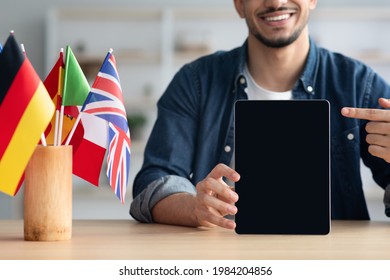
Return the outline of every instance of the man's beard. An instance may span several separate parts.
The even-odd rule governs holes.
[[[272,39],[267,38],[258,32],[254,32],[252,33],[257,40],[266,46],[270,48],[282,48],[288,46],[297,40],[301,34],[302,30],[303,29],[300,29],[295,31],[292,35],[286,38],[282,38]]]

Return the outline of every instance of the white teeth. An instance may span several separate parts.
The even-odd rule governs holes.
[[[266,17],[265,20],[268,21],[278,21],[285,20],[291,17],[290,16],[289,14],[285,14],[283,15],[272,17]]]

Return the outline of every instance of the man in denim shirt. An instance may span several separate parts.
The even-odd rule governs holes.
[[[129,213],[138,221],[194,226],[219,226],[234,230],[236,224],[225,215],[235,215],[238,210],[234,204],[239,199],[233,188],[228,187],[225,180],[237,182],[241,176],[233,169],[234,134],[233,119],[234,102],[239,99],[327,99],[331,105],[331,165],[332,219],[369,219],[360,173],[360,158],[371,169],[375,180],[382,188],[386,188],[390,180],[390,116],[385,108],[390,108],[390,86],[370,68],[354,60],[318,47],[310,39],[307,24],[310,10],[316,8],[317,0],[234,0],[237,12],[247,22],[249,33],[247,41],[240,47],[228,52],[220,52],[204,57],[184,66],[175,76],[158,103],[158,116],[145,151],[144,163],[134,182],[133,191],[134,198]]]

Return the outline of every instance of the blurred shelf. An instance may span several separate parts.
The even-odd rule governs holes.
[[[368,64],[383,65],[390,65],[390,52],[386,52],[379,50],[364,50],[366,51],[362,51],[355,53],[351,53],[352,56],[355,57]]]
[[[161,63],[161,57],[160,53],[156,52],[150,52],[139,50],[127,50],[122,49],[118,50],[114,50],[113,54],[114,54],[117,59],[121,63],[128,64],[132,64],[132,63],[136,64],[140,63],[151,64],[156,64]],[[89,65],[96,66],[96,65],[100,66],[105,58],[104,54],[90,54],[79,53],[75,52],[75,55],[80,65]]]
[[[206,7],[202,7],[180,8],[182,7],[175,8],[173,14],[174,20],[196,20],[198,21],[214,19],[215,21],[219,21],[230,20],[236,21],[239,17],[232,5],[222,6],[224,7],[218,6],[211,6]]]
[[[315,10],[311,12],[311,20],[323,20],[332,21],[336,20],[347,21],[390,21],[390,7],[376,6],[370,6],[366,5],[364,6],[340,6],[334,7],[330,6],[326,7],[317,7]]]
[[[98,19],[102,21],[110,21],[114,20],[119,21],[144,20],[146,21],[155,20],[160,20],[162,16],[162,10],[157,8],[139,8],[135,9],[128,7],[96,7],[92,8],[62,8],[54,9],[50,12],[59,20],[63,20],[72,21],[76,20],[89,21]]]

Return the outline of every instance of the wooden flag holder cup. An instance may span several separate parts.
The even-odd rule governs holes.
[[[71,239],[72,233],[72,146],[44,146],[38,145],[35,150],[25,170],[24,211],[24,239],[30,241],[54,241],[67,240]]]

